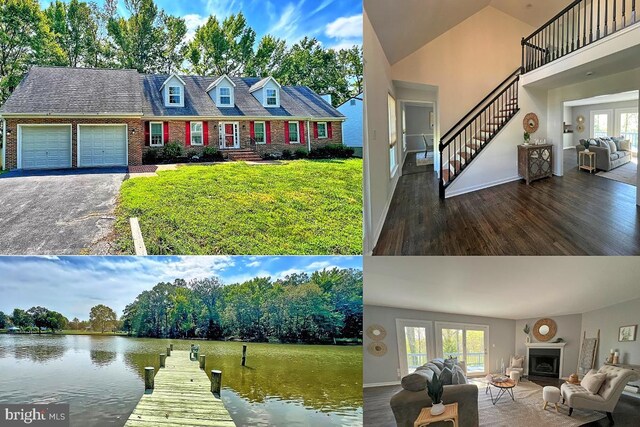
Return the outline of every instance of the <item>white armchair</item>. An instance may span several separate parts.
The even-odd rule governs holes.
[[[515,355],[510,358],[510,362],[509,367],[506,368],[506,375],[510,375],[513,371],[517,372],[522,376],[524,372],[524,366],[525,356]]]
[[[605,412],[613,425],[613,419],[612,414],[625,387],[628,382],[635,379],[637,375],[634,371],[616,366],[605,365],[598,370],[597,373],[604,373],[605,377],[604,381],[596,394],[593,394],[579,384],[564,383],[561,387],[563,402],[569,406],[569,416],[571,416],[574,408],[586,409]]]

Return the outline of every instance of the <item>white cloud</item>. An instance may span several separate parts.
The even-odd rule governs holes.
[[[329,266],[331,262],[325,261],[317,261],[312,263],[307,266],[307,270],[311,271],[314,270],[320,270]]]
[[[261,262],[259,261],[252,261],[248,263],[245,265],[248,267],[257,267],[261,265]]]
[[[197,28],[203,26],[207,22],[208,18],[197,14],[189,14],[182,17],[184,18],[187,29],[187,32],[185,37],[187,41],[191,41],[194,38]]]
[[[221,20],[235,13],[243,10],[243,0],[208,0],[206,6],[206,11],[210,14],[215,15],[220,20]]]
[[[346,17],[341,17],[326,25],[325,34],[329,37],[338,39],[361,38],[363,33],[363,19],[362,14]]]

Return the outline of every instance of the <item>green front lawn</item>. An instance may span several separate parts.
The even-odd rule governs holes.
[[[116,224],[117,248],[124,253],[134,253],[128,218],[138,217],[148,254],[214,254],[268,255],[283,254],[362,254],[362,159],[343,160],[297,160],[279,164],[251,165],[241,162],[225,163],[206,166],[185,166],[173,171],[159,172],[157,177],[137,178],[125,181],[122,186]]]

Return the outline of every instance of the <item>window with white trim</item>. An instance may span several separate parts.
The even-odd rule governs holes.
[[[191,145],[199,146],[203,144],[203,122],[190,122],[190,136],[191,142],[190,140]]]
[[[181,105],[182,103],[182,90],[181,86],[169,86],[168,91],[168,101],[169,105]]]
[[[266,91],[266,105],[269,106],[277,106],[278,102],[277,101],[277,90],[275,89],[271,89],[267,88]]]
[[[318,135],[318,139],[324,139],[328,138],[327,126],[327,122],[319,122],[317,123]]]
[[[265,122],[254,122],[254,138],[256,143],[259,144],[265,144],[266,141]]]
[[[163,122],[150,122],[150,146],[164,146],[164,139]]]
[[[390,175],[392,179],[394,177],[397,170],[398,165],[397,158],[397,132],[396,105],[396,101],[391,94],[388,94],[388,114],[389,136],[389,159]]]
[[[222,105],[230,106],[231,104],[231,89],[227,87],[220,87],[219,90],[219,104]]]
[[[289,122],[288,127],[289,125],[289,143],[298,143],[300,142],[299,137],[299,123],[297,122]]]

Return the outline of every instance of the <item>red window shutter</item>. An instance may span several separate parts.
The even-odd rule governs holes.
[[[289,132],[289,123],[290,122],[286,121],[284,123],[284,130],[285,144],[289,144],[290,143]]]
[[[331,139],[333,138],[332,128],[332,124],[331,122],[327,122],[327,128],[328,138]]]
[[[305,125],[304,121],[300,121],[299,124],[299,134],[300,132],[299,140],[301,144],[305,144],[306,142]]]
[[[206,146],[208,145],[209,132],[209,128],[208,123],[206,120],[204,123],[203,121],[203,145]]]
[[[252,120],[250,123],[250,137],[253,141],[255,138],[255,134],[254,123]]]
[[[146,121],[144,124],[144,130],[145,146],[150,146],[150,122]]]
[[[186,123],[185,134],[185,146],[189,146],[191,145],[190,122],[188,121],[184,123]]]
[[[318,139],[318,123],[316,122],[314,122],[314,138],[317,139]]]
[[[267,121],[265,126],[266,128],[266,135],[267,133],[266,140],[267,144],[271,144],[271,125],[270,121]]]
[[[169,142],[169,123],[167,122],[163,122],[163,126],[164,140],[165,144]]]

